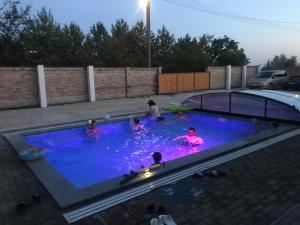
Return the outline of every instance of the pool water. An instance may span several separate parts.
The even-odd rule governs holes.
[[[182,117],[172,114],[164,114],[165,121],[159,123],[148,117],[141,118],[141,124],[145,125],[147,131],[134,132],[130,129],[129,120],[125,120],[114,122],[110,122],[96,125],[100,132],[99,138],[91,137],[86,133],[86,127],[77,128],[30,135],[25,136],[26,141],[33,147],[45,148],[47,152],[45,157],[49,163],[71,183],[77,188],[82,188],[126,174],[131,170],[139,170],[141,166],[149,167],[153,162],[152,155],[156,150],[162,154],[162,161],[168,161],[188,155],[203,151],[223,144],[242,139],[257,132],[268,129],[267,125],[263,124],[258,128],[250,121],[224,118],[192,112]],[[186,144],[184,140],[172,141],[175,137],[187,134],[188,127],[195,127],[198,136],[202,137],[204,143],[197,147]]]

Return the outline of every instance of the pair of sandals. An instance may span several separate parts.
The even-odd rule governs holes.
[[[150,225],[177,225],[173,219],[170,215],[159,215],[158,218],[152,218],[150,221]]]
[[[32,206],[36,204],[38,204],[44,199],[45,199],[46,196],[42,193],[39,193],[32,195],[31,200],[27,200],[21,201],[17,203],[16,208],[18,211],[23,210]]]
[[[171,216],[166,214],[165,208],[161,206],[159,206],[158,211],[158,216],[156,216],[156,212],[155,214],[156,209],[154,205],[153,204],[149,204],[147,208],[147,212],[150,217],[150,225],[177,225]]]
[[[203,176],[214,177],[214,178],[223,177],[227,176],[227,174],[228,173],[217,170],[213,170],[205,172],[200,171],[193,174],[192,177],[195,178],[202,178]]]

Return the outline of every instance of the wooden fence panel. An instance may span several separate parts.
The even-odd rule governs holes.
[[[195,73],[164,73],[159,75],[159,94],[172,93],[191,91],[200,90],[206,90],[210,88],[209,85],[209,81],[210,77],[209,72],[197,72]]]
[[[209,72],[199,72],[195,73],[195,90],[205,90],[209,89]]]
[[[159,94],[170,93],[176,93],[177,91],[177,74],[175,73],[164,73],[159,75]]]
[[[194,84],[195,82],[194,77],[194,73],[178,73],[177,76],[178,76],[177,80],[178,84],[178,88],[177,91],[180,92],[189,91],[193,91],[194,89]]]

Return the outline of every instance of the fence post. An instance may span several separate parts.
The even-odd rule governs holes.
[[[127,99],[128,95],[128,73],[130,68],[128,67],[126,67],[125,70],[125,96]]]
[[[162,73],[162,67],[160,67],[162,66],[158,67],[157,72],[157,80],[156,78],[157,86],[157,93],[155,94],[160,94],[160,76]]]
[[[196,73],[194,71],[193,75],[194,73],[193,80],[194,80],[193,91],[197,90],[196,89]]]
[[[226,89],[229,90],[231,89],[231,65],[227,65],[226,68]]]
[[[246,88],[247,84],[247,67],[245,64],[242,68],[242,88]]]
[[[261,72],[262,66],[260,63],[258,66],[257,64],[257,74]]]
[[[95,90],[94,74],[94,70],[93,65],[92,67],[91,65],[87,67],[87,71],[88,85],[89,98],[89,102],[93,102],[96,101]]]
[[[179,88],[178,81],[178,73],[176,73],[176,94],[178,91],[178,86]]]
[[[45,77],[44,66],[42,65],[38,65],[37,68],[37,75],[39,91],[39,95],[40,107],[42,108],[46,108],[47,106],[47,101],[46,84]]]
[[[206,72],[210,73],[209,74],[209,80],[208,83],[209,81],[208,87],[209,85],[208,90],[210,90],[211,84],[211,78],[210,71],[211,73],[211,68],[209,65],[206,69]]]

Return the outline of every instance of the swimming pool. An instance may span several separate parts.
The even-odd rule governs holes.
[[[153,163],[152,155],[156,150],[162,154],[162,161],[166,162],[211,149],[217,146],[243,139],[256,133],[269,129],[268,123],[261,123],[258,129],[250,120],[243,119],[225,118],[215,115],[203,114],[196,112],[188,112],[185,117],[180,117],[174,114],[164,114],[165,121],[159,123],[154,121],[148,117],[141,118],[141,122],[148,130],[144,132],[134,132],[130,129],[129,120],[124,120],[113,122],[102,123],[97,125],[100,130],[100,135],[99,139],[90,137],[86,134],[86,127],[82,127],[64,130],[52,131],[44,133],[34,134],[24,136],[27,143],[34,147],[45,148],[47,152],[46,159],[54,168],[76,188],[80,189],[118,177],[128,173],[132,170],[139,170],[141,166],[148,167]],[[199,135],[205,142],[198,147],[192,147],[188,145],[183,141],[172,141],[175,137],[186,134],[189,127],[194,127]]]

